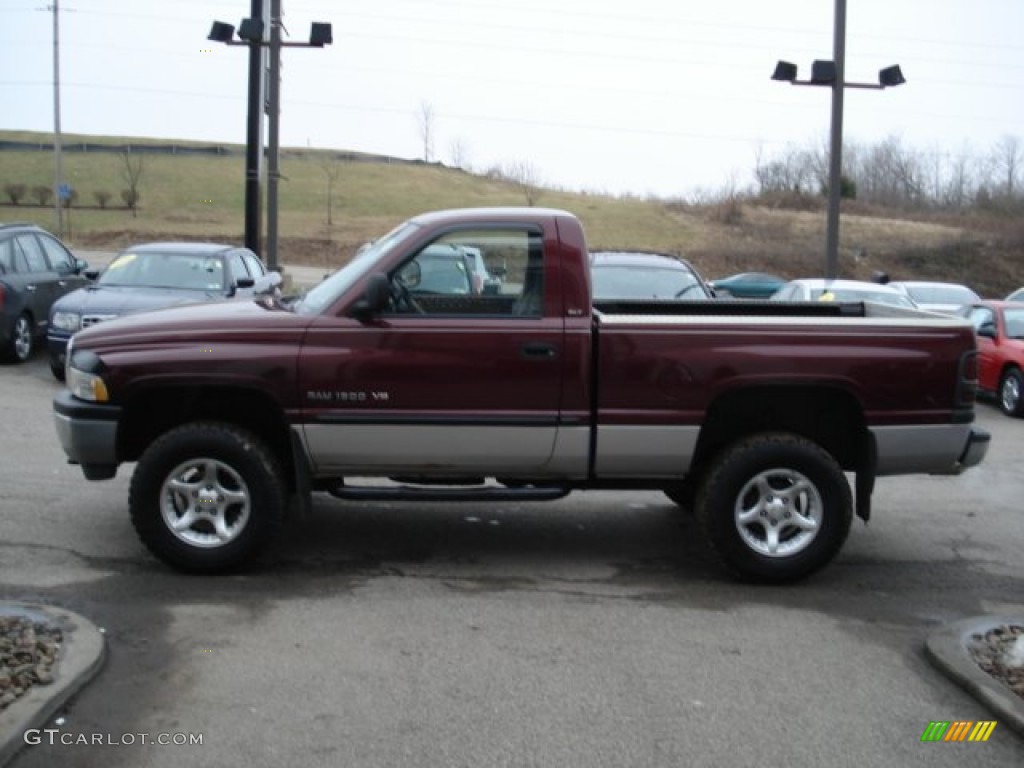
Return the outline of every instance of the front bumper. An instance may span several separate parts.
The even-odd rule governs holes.
[[[86,478],[92,480],[111,479],[115,474],[119,463],[116,448],[117,431],[121,413],[121,406],[85,402],[76,398],[67,390],[63,390],[54,397],[53,406],[56,431],[69,463],[80,465]]]
[[[51,362],[56,366],[63,367],[65,363],[68,343],[71,336],[70,334],[57,335],[50,330],[47,335],[47,347]]]

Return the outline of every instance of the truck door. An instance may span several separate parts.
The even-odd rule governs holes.
[[[562,386],[564,328],[555,239],[547,244],[540,228],[527,225],[478,226],[447,232],[390,270],[391,300],[385,312],[354,326],[350,318],[324,318],[311,327],[300,362],[300,397],[305,409],[307,447],[317,466],[346,472],[396,469],[433,476],[540,472],[551,457],[557,435]],[[482,292],[472,278],[477,248],[498,284]]]

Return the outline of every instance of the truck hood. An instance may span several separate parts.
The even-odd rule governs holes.
[[[235,340],[241,335],[286,332],[290,329],[303,329],[315,318],[295,315],[278,302],[268,299],[254,299],[192,304],[124,315],[86,328],[74,335],[74,342],[77,348],[109,347],[124,344],[179,344],[188,340],[205,341],[230,338]]]

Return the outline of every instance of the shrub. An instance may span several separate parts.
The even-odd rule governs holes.
[[[708,219],[712,222],[729,226],[735,226],[741,223],[744,217],[742,201],[735,197],[731,197],[712,206],[708,213]]]
[[[94,198],[101,209],[106,209],[108,203],[112,197],[110,192],[105,190],[98,190],[94,192]]]
[[[37,185],[33,187],[31,192],[33,197],[35,198],[39,205],[44,206],[48,205],[52,199],[53,195],[53,191],[49,186],[43,185]]]
[[[18,205],[27,193],[27,185],[13,183],[4,185],[4,193],[10,200],[13,205]]]

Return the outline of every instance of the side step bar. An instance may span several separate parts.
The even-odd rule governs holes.
[[[339,499],[357,501],[409,501],[434,502],[525,501],[549,501],[563,498],[571,492],[570,488],[559,486],[526,486],[515,488],[496,486],[478,486],[466,488],[458,488],[446,487],[442,488],[401,485],[393,486],[347,486],[339,484],[327,489],[329,494]]]

